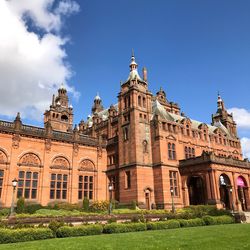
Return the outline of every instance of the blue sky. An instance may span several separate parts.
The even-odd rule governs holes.
[[[154,94],[162,86],[167,93],[168,99],[179,103],[186,115],[203,121],[210,122],[212,112],[216,111],[217,92],[220,92],[228,108],[237,107],[249,109],[250,55],[250,1],[244,1],[153,1],[132,1],[128,0],[102,1],[78,1],[81,7],[81,12],[69,19],[63,31],[71,36],[71,43],[67,44],[68,59],[75,73],[70,81],[81,94],[78,102],[73,101],[76,121],[86,117],[90,111],[93,99],[98,90],[106,107],[117,101],[116,97],[119,90],[119,82],[126,79],[129,71],[128,66],[131,54],[131,49],[134,48],[137,61],[140,69],[144,66],[148,68],[149,87]]]
[[[92,0],[74,0],[79,7],[66,13],[60,12],[62,24],[58,27],[50,29],[48,25],[44,24],[44,20],[38,22],[40,17],[31,19],[27,23],[29,31],[37,33],[40,37],[47,33],[54,34],[59,37],[68,38],[67,42],[61,46],[67,56],[61,58],[60,62],[71,72],[63,78],[74,89],[69,96],[74,108],[75,117],[74,122],[78,123],[81,119],[85,120],[90,111],[95,96],[98,91],[106,108],[112,103],[116,103],[121,81],[127,79],[132,48],[134,49],[136,60],[139,65],[139,73],[144,65],[148,68],[149,89],[155,94],[161,86],[166,91],[168,100],[178,102],[184,113],[191,118],[209,123],[211,122],[211,114],[216,111],[217,92],[220,92],[227,108],[244,109],[250,117],[249,87],[250,79],[250,1],[246,0],[158,0],[154,1],[146,0],[108,0],[104,1]],[[248,126],[240,126],[239,133],[241,137],[250,137],[250,125]],[[26,115],[25,122],[41,125],[43,121]],[[45,11],[50,11],[62,1],[51,1],[55,4]],[[0,118],[13,119],[11,115],[2,114]],[[53,76],[53,72],[47,71],[46,75]],[[58,87],[58,81],[51,78],[51,82],[55,81]],[[77,93],[81,93],[78,98],[74,97]],[[43,3],[49,0],[38,0]],[[64,2],[73,2],[70,0],[64,0]],[[43,109],[44,102],[40,105]],[[28,103],[29,97],[25,97]]]

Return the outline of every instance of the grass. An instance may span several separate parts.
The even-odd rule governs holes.
[[[152,231],[118,234],[108,235],[90,236],[71,238],[55,239],[39,241],[19,243],[0,245],[0,249],[9,250],[15,249],[22,250],[41,250],[45,249],[62,250],[67,249],[71,250],[78,249],[96,249],[105,250],[117,249],[121,250],[126,249],[132,250],[133,249],[141,249],[145,250],[150,249],[177,249],[204,250],[209,249],[213,250],[234,249],[250,249],[250,224],[233,224],[229,225],[224,225],[179,229],[156,231]]]

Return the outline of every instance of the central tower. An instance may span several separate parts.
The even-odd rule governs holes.
[[[119,176],[120,194],[120,201],[125,203],[134,200],[144,203],[149,208],[154,201],[153,192],[152,149],[151,151],[150,122],[152,112],[152,94],[148,90],[147,73],[146,68],[143,68],[143,78],[141,78],[138,72],[138,66],[135,60],[134,52],[132,54],[130,66],[130,72],[127,80],[121,84],[121,90],[118,96],[119,114],[119,126],[118,130],[119,136],[119,166],[121,169]]]

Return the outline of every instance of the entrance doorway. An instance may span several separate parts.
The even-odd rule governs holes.
[[[151,192],[147,191],[145,193],[145,199],[146,209],[149,210],[150,210],[151,206],[150,208],[150,193]]]
[[[205,187],[203,179],[199,176],[192,176],[188,181],[189,200],[191,206],[192,205],[201,205],[205,204]]]
[[[231,205],[231,194],[230,190],[231,188],[231,184],[230,180],[228,176],[224,174],[223,174],[219,176],[220,190],[220,199],[222,203],[224,208],[228,209],[228,210],[232,208]]]
[[[247,205],[248,190],[245,179],[243,178],[245,177],[239,176],[237,179],[238,198],[241,204],[242,210],[245,211],[247,210],[247,207],[248,203]]]

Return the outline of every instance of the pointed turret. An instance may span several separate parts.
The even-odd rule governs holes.
[[[222,99],[219,93],[218,93],[217,108],[217,113],[222,113],[220,112],[225,111],[224,101]]]
[[[142,83],[143,85],[147,85],[147,83],[144,79],[143,80],[140,76],[137,69],[138,67],[138,65],[135,60],[134,52],[132,49],[132,53],[130,65],[129,64],[130,69],[130,73],[128,79],[121,85],[129,83],[132,81],[135,81],[139,83]],[[143,75],[146,77],[146,74]]]
[[[94,103],[92,107],[92,114],[98,113],[99,112],[103,110],[104,109],[102,105],[102,101],[100,95],[99,97],[99,93],[98,92],[94,99]]]
[[[217,110],[216,114],[213,114],[212,117],[212,125],[219,127],[223,126],[227,131],[226,132],[235,137],[237,137],[237,133],[236,124],[233,118],[232,114],[229,114],[226,109],[224,103],[224,102],[220,94],[218,92],[217,103]]]

